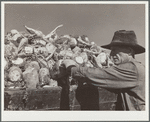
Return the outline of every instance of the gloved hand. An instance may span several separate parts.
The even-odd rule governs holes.
[[[64,64],[67,69],[69,66],[76,66],[77,64],[74,60],[68,59],[66,59],[61,63]]]

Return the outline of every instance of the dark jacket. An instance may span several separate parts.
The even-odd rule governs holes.
[[[78,67],[72,67],[71,70],[71,74],[72,76],[80,81],[83,80],[87,82],[89,84],[93,84],[91,85],[97,86],[108,89],[113,89],[117,91],[118,92],[118,96],[117,103],[118,111],[122,106],[122,110],[145,110],[145,68],[141,63],[136,61],[136,60],[133,59],[129,61],[131,62],[124,63],[117,66],[113,66],[105,69],[98,68]]]

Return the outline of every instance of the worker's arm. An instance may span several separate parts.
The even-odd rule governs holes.
[[[99,86],[105,88],[113,88],[118,89],[125,88],[129,88],[137,86],[138,84],[137,80],[138,76],[137,70],[134,64],[130,63],[126,63],[118,66],[113,66],[106,69],[97,68],[79,67],[72,67],[70,68],[71,74],[73,78],[79,79],[80,82],[83,78],[87,83],[97,86]]]

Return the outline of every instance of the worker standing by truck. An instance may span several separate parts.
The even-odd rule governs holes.
[[[115,65],[104,69],[100,68],[91,68],[87,67],[77,66],[75,61],[68,59],[64,60],[63,63],[67,69],[68,74],[79,81],[80,82],[82,82],[82,80],[86,81],[86,83],[91,85],[94,86],[98,86],[103,88],[110,89],[116,91],[117,95],[116,111],[117,110],[125,110],[136,111],[145,110],[145,68],[140,62],[136,61],[134,56],[137,54],[143,53],[145,52],[145,48],[141,46],[137,43],[137,39],[134,31],[119,30],[114,33],[114,36],[111,43],[107,45],[102,46],[103,48],[110,49],[111,51],[110,55]]]

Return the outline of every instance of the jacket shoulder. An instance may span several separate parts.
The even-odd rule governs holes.
[[[136,65],[132,62],[127,62],[129,63],[124,63],[117,66],[122,69],[127,69],[136,71],[137,70]]]

